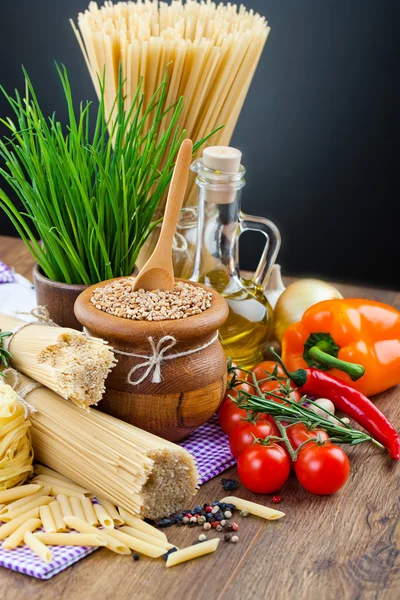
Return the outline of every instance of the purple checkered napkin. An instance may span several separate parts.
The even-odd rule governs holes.
[[[13,273],[11,269],[0,260],[0,284],[3,283],[13,283],[15,282],[15,278]]]
[[[199,475],[199,483],[202,484],[218,475],[235,464],[236,462],[230,451],[229,444],[229,437],[222,431],[216,413],[210,420],[192,433],[187,439],[180,443],[195,459]]]
[[[228,438],[219,426],[217,414],[211,420],[199,428],[180,444],[184,448],[193,456],[196,462],[199,474],[199,483],[202,484],[216,476],[236,463],[230,452]],[[43,562],[26,547],[22,546],[10,551],[3,549],[0,542],[0,566],[41,579],[48,579],[95,551],[98,548],[69,546],[64,547],[56,546],[51,547],[52,555],[52,562],[48,564]]]
[[[52,556],[52,563],[46,563],[40,560],[30,549],[23,545],[13,550],[5,550],[0,544],[0,566],[41,579],[49,579],[71,565],[95,551],[97,547],[64,546],[66,547],[55,546],[51,546]]]

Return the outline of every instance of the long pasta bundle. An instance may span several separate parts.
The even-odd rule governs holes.
[[[14,335],[10,338],[6,338],[3,342],[8,344],[8,349],[12,355],[12,366],[26,375],[56,392],[64,398],[68,399],[82,408],[86,408],[99,402],[105,390],[105,380],[115,362],[113,353],[103,340],[86,336],[80,332],[67,328],[51,327],[37,323],[27,324],[22,320],[0,313],[0,330],[15,331]]]
[[[212,139],[214,145],[229,145],[236,124],[270,30],[264,17],[242,6],[204,1],[186,0],[174,0],[169,4],[155,0],[139,0],[135,2],[106,2],[100,9],[96,2],[90,2],[88,10],[78,16],[79,31],[71,20],[94,85],[99,95],[100,91],[99,81],[105,72],[105,102],[106,110],[110,116],[117,93],[118,71],[121,63],[128,107],[133,102],[139,83],[142,78],[145,103],[150,101],[161,81],[167,68],[169,72],[169,89],[165,106],[171,105],[183,95],[185,104],[180,121],[190,139],[197,140],[203,138],[218,126],[225,125]],[[197,203],[195,186],[192,181],[185,205],[193,205]]]
[[[40,387],[25,394],[26,401],[38,411],[30,416],[33,447],[37,460],[116,505],[142,517],[157,519],[182,509],[196,492],[197,472],[193,458],[187,451],[176,445],[96,410],[86,412],[61,398],[50,390]],[[21,394],[32,382],[28,377],[8,373],[8,381]]]
[[[0,378],[0,487],[0,491],[20,485],[33,470],[32,466],[33,456],[30,432],[30,422],[26,418],[24,407],[20,402],[17,393]]]

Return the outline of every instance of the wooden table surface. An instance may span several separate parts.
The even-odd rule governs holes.
[[[280,507],[287,517],[275,522],[266,522],[257,518],[237,519],[240,525],[238,545],[221,542],[215,554],[166,570],[164,561],[142,558],[138,563],[127,557],[116,555],[102,549],[47,581],[41,581],[4,569],[0,570],[0,597],[5,600],[106,599],[124,600],[161,598],[179,600],[219,600],[224,598],[243,600],[270,598],[278,600],[365,600],[393,600],[400,597],[400,530],[399,465],[377,450],[364,444],[348,450],[351,463],[351,476],[342,491],[332,497],[316,497],[303,490],[293,476],[282,490]],[[29,278],[33,262],[21,241],[0,236],[0,259]],[[383,301],[400,309],[400,292],[339,285],[344,296],[364,297]],[[377,405],[399,429],[400,425],[400,395],[398,387],[376,397]],[[220,476],[201,486],[192,506],[224,497]],[[200,528],[173,527],[168,530],[169,540],[181,547],[189,545],[197,538]],[[240,486],[235,493],[242,497],[274,506],[270,496],[256,496]],[[224,472],[225,477],[236,477],[236,468]]]

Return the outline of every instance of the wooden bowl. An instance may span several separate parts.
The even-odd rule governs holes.
[[[80,293],[88,287],[86,285],[78,284],[67,284],[51,280],[42,274],[38,265],[36,264],[33,270],[33,276],[37,305],[44,306],[48,309],[50,318],[61,327],[69,327],[75,329],[82,329],[74,314],[74,304]]]
[[[217,332],[228,317],[228,306],[225,300],[215,291],[201,284],[193,284],[212,293],[211,307],[199,315],[190,316],[186,319],[151,322],[145,321],[135,321],[110,315],[96,308],[90,300],[94,290],[122,278],[116,278],[88,288],[77,298],[75,305],[75,315],[90,335],[104,339],[114,348],[118,362],[107,379],[105,395],[101,402],[100,409],[107,413],[171,441],[179,441],[208,420],[219,407],[225,393],[227,369],[226,359],[221,345],[217,338]],[[176,343],[164,353],[165,358],[160,367],[160,381],[156,382],[156,365],[151,366],[150,359],[153,354],[150,337],[156,346],[164,336],[172,336]],[[177,354],[193,352],[173,359],[167,356]],[[171,342],[169,338],[162,343],[163,348]],[[118,352],[122,352],[141,356],[127,356]],[[148,370],[148,375],[143,381],[139,381]]]

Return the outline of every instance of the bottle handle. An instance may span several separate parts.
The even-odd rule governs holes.
[[[241,212],[239,217],[240,233],[250,230],[258,231],[264,234],[266,241],[264,249],[260,260],[253,277],[252,281],[258,286],[265,290],[267,284],[273,267],[277,258],[281,243],[281,238],[279,230],[273,222],[263,217],[253,216]]]

